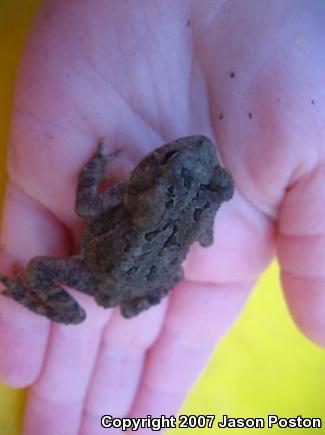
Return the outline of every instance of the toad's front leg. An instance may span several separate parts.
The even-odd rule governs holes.
[[[36,313],[43,315],[56,322],[68,324],[76,324],[82,322],[86,316],[84,309],[79,305],[75,299],[58,284],[66,285],[88,294],[92,295],[96,292],[95,280],[91,272],[86,269],[81,259],[77,257],[60,258],[48,257],[36,257],[28,263],[26,276],[16,272],[14,279],[12,279],[0,274],[0,280],[6,287],[3,294],[12,298]]]
[[[105,192],[99,192],[98,187],[105,177],[105,169],[106,165],[115,159],[120,154],[120,150],[115,151],[107,155],[104,154],[103,146],[103,142],[99,141],[96,152],[81,170],[79,176],[79,180],[77,188],[75,210],[78,216],[88,219],[97,216],[118,204],[122,199],[125,189],[126,183],[118,183],[114,185]]]

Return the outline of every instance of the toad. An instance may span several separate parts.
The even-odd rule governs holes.
[[[114,184],[102,193],[98,188],[105,174],[106,165],[119,155],[119,150],[105,156],[102,140],[98,143],[96,152],[80,172],[76,195],[75,211],[78,216],[86,220],[86,227],[82,237],[80,253],[64,258],[41,256],[30,259],[25,272],[16,272],[13,279],[0,274],[0,281],[6,286],[2,294],[9,296],[33,311],[59,323],[74,324],[82,322],[86,316],[85,311],[78,303],[62,286],[66,285],[93,297],[100,306],[107,307],[119,306],[123,317],[130,318],[159,303],[183,277],[182,264],[193,242],[197,241],[203,248],[213,243],[213,224],[216,213],[221,204],[233,197],[234,185],[230,172],[219,165],[214,145],[208,137],[199,135],[181,138],[160,147],[151,152],[135,167],[127,181]]]

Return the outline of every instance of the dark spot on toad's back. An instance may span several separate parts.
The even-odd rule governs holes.
[[[149,281],[150,281],[154,280],[157,275],[157,266],[153,265],[152,267],[151,265],[150,272],[146,275],[146,279]]]
[[[145,234],[145,239],[148,241],[150,241],[154,239],[159,233],[159,231],[152,231]]]
[[[192,177],[191,172],[187,169],[183,168],[181,173],[183,177],[184,181],[184,187],[188,189],[190,189],[192,185]]]
[[[195,221],[198,221],[200,218],[202,214],[203,210],[200,208],[196,208],[194,211],[194,215],[193,217]]]

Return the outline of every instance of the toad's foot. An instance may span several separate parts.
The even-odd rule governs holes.
[[[0,280],[7,288],[1,293],[12,298],[34,312],[41,315],[45,316],[51,320],[61,323],[74,323],[74,324],[82,322],[86,316],[85,312],[71,296],[61,288],[57,286],[47,289],[43,288],[42,291],[47,293],[46,297],[43,297],[35,292],[27,281],[26,278],[16,273],[12,279],[0,274]]]
[[[152,293],[144,297],[135,298],[125,302],[121,303],[120,307],[122,315],[126,318],[130,318],[135,316],[151,307],[151,306],[159,304],[162,298],[168,294],[169,290],[160,290]]]
[[[36,257],[29,262],[27,269],[27,276],[15,272],[15,278],[9,278],[0,274],[0,280],[6,287],[2,294],[9,296],[36,313],[43,315],[55,322],[67,324],[76,324],[81,322],[85,319],[86,315],[85,311],[70,294],[61,287],[57,285],[57,282],[70,286],[89,294],[93,293],[94,289],[92,278],[82,267],[80,260],[73,257],[69,258]]]

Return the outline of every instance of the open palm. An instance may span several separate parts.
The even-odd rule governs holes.
[[[53,324],[2,295],[0,310],[1,378],[13,386],[30,386],[24,425],[25,435],[57,434],[82,435],[101,433],[100,416],[106,414],[117,416],[174,415],[202,369],[216,344],[238,316],[257,278],[277,251],[280,262],[283,285],[291,312],[299,327],[312,339],[325,346],[325,305],[323,263],[325,258],[324,225],[325,166],[324,161],[324,61],[321,54],[325,41],[322,23],[325,17],[325,5],[320,1],[289,0],[272,2],[228,0],[106,1],[47,0],[37,18],[23,58],[15,99],[9,151],[9,180],[4,210],[2,237],[2,272],[10,273],[13,265],[23,266],[35,255],[68,255],[77,250],[82,227],[73,210],[78,171],[95,150],[97,137],[104,137],[108,151],[121,147],[125,149],[114,175],[123,178],[148,151],[176,138],[192,134],[206,134],[216,141],[219,160],[235,177],[236,193],[232,201],[222,207],[215,221],[214,246],[205,249],[194,245],[184,265],[185,279],[162,304],[130,320],[123,319],[117,310],[103,310],[88,297],[71,290],[87,312],[87,319],[81,326]]]

